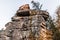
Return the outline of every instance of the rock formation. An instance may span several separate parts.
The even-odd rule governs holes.
[[[25,5],[24,5],[20,7],[19,8],[15,15],[11,18],[11,22],[9,22],[5,25],[6,29],[4,32],[4,35],[6,39],[7,40],[52,40],[51,34],[52,36],[52,31],[48,30],[46,26],[46,22],[48,17],[49,17],[49,13],[47,11],[41,10],[34,10],[30,9],[29,5],[27,4]],[[5,39],[1,39],[4,40],[5,40]],[[48,36],[47,37],[47,35],[48,35]],[[0,38],[1,38],[1,37],[0,36]],[[49,38],[50,39],[48,39],[48,38]]]

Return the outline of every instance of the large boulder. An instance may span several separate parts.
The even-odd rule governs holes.
[[[45,29],[46,29],[46,23],[48,16],[49,18],[49,13],[47,11],[41,10],[34,10],[30,9],[29,5],[27,4],[22,6],[21,6],[16,13],[11,19],[11,22],[8,22],[5,26],[6,28],[5,33],[4,33],[7,38],[9,38],[9,40],[40,40],[40,35],[42,29]],[[43,28],[41,29],[39,28]]]

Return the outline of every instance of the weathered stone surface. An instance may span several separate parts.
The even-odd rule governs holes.
[[[20,8],[19,6],[19,10],[25,10],[30,9],[29,4],[25,4],[24,6],[23,4]]]
[[[5,31],[4,34],[6,37],[5,36],[6,40],[40,40],[41,37],[44,38],[44,40],[47,40],[47,39],[45,39],[44,31],[46,33],[47,30],[45,30],[46,29],[46,21],[49,16],[48,12],[42,10],[31,10],[28,4],[24,5],[20,7],[16,14],[11,18],[11,22],[9,22],[5,25],[6,29]],[[4,40],[4,39],[2,39],[2,38],[5,38],[3,37],[1,38],[1,40]],[[47,33],[47,34],[50,34],[50,33]],[[51,37],[50,39],[52,39]],[[40,36],[42,36],[40,37]],[[43,36],[44,36],[44,37]],[[50,37],[50,36],[49,37]],[[48,37],[47,37],[48,38]],[[43,39],[42,39],[43,40]]]
[[[40,28],[40,40],[53,40],[53,32],[50,30],[42,28]]]

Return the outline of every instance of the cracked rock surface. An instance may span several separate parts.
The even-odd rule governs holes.
[[[49,13],[47,11],[44,11],[44,10],[32,10],[29,7],[28,3],[27,5],[24,5],[19,8],[15,15],[11,18],[11,22],[9,22],[5,26],[7,28],[5,29],[4,34],[0,37],[0,40],[40,40],[41,37],[40,36],[42,36],[42,34],[41,34],[42,32],[41,32],[41,29],[43,31],[43,29],[46,29],[46,21],[49,16]],[[24,9],[25,8],[25,9]],[[4,35],[4,36],[3,35]],[[44,36],[44,35],[43,36]],[[4,39],[5,38],[5,39]]]

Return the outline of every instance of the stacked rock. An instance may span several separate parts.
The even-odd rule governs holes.
[[[7,23],[5,26],[6,27],[5,34],[6,38],[8,38],[6,40],[10,39],[8,40],[40,40],[41,39],[40,35],[41,37],[40,33],[41,35],[41,30],[46,29],[46,23],[48,16],[49,18],[49,13],[47,11],[41,10],[34,10],[30,9],[29,5],[27,4],[25,5],[24,5],[20,7],[19,8],[15,15],[12,17],[12,21]],[[44,33],[43,31],[42,33]],[[44,37],[43,35],[42,37]]]

